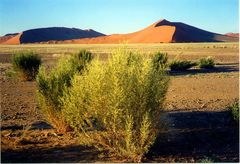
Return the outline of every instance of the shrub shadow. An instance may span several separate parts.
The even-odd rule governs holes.
[[[27,130],[38,130],[49,129],[53,129],[53,127],[49,124],[43,121],[39,121],[32,123],[29,129]],[[24,130],[22,129],[27,128],[27,126],[19,125],[12,125],[10,126],[3,126],[1,127],[1,131],[6,130],[10,130],[14,131],[19,130]]]
[[[145,158],[143,162],[160,162],[159,158],[163,158],[167,159],[172,158],[179,159],[180,163],[182,158],[188,159],[193,158],[197,161],[205,157],[209,157],[214,160],[214,162],[239,162],[239,127],[232,119],[229,111],[213,112],[195,112],[197,111],[190,112],[186,111],[180,112],[174,111],[176,112],[166,112],[166,118],[169,122],[169,128],[159,134],[154,144]],[[76,145],[59,146],[53,147],[50,144],[49,147],[39,147],[37,146],[19,150],[6,150],[1,152],[1,162],[6,163],[20,162],[29,163],[44,162],[50,163],[65,162],[69,163],[92,162],[96,162],[100,160],[106,161],[112,161],[108,159],[107,154],[104,155],[104,159],[100,159],[99,154],[104,153],[99,151],[92,147]]]
[[[192,157],[196,159],[200,159],[205,156],[210,156],[214,158],[214,162],[224,162],[229,161],[233,162],[239,161],[239,128],[236,124],[232,119],[228,111],[221,112],[169,112],[168,117],[170,121],[170,126],[168,130],[159,134],[156,141],[146,156],[148,160],[152,160],[158,156],[171,156]]]
[[[1,127],[1,131],[6,130],[13,130],[11,131],[19,130],[23,130],[24,126],[22,125],[12,125],[10,126],[3,126]]]
[[[74,163],[85,162],[83,163],[90,162],[96,162],[98,158],[99,151],[98,151],[92,147],[80,146],[68,146],[64,147],[44,148],[35,148],[16,150],[9,150],[2,152],[1,153],[1,162],[6,163],[57,163],[59,162],[64,163]]]
[[[173,76],[189,75],[193,75],[209,73],[224,73],[235,72],[239,72],[238,63],[230,63],[226,64],[218,64],[215,68],[211,69],[192,69],[184,71],[171,71],[170,69],[169,74]]]
[[[38,121],[36,122],[35,122],[32,124],[30,129],[28,130],[36,130],[49,129],[53,129],[53,127],[49,124],[43,121]]]

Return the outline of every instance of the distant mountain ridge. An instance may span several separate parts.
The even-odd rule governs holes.
[[[42,28],[27,30],[14,36],[10,34],[7,35],[11,36],[11,37],[3,43],[8,44],[16,44],[31,43],[35,43],[52,41],[56,41],[67,40],[85,38],[89,38],[101,36],[105,36],[106,35],[91,29],[85,30],[78,29],[76,28],[56,27],[50,27],[48,28]],[[6,34],[4,37],[6,38]]]
[[[56,27],[44,28],[34,29],[25,31],[14,36],[12,35],[8,36],[0,37],[0,43],[5,44],[12,44],[35,43],[62,43],[91,44],[108,44],[131,43],[168,43],[199,42],[234,42],[238,41],[238,37],[232,36],[232,34],[224,35],[211,32],[180,22],[171,22],[165,19],[162,19],[143,29],[136,32],[131,33],[127,34],[121,34],[105,35],[99,32],[97,32],[91,29],[87,30],[83,30],[74,28]],[[5,38],[9,36],[9,39]]]
[[[9,33],[3,36],[14,36],[20,33]]]

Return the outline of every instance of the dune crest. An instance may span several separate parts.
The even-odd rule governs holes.
[[[239,39],[239,33],[228,33],[224,35],[232,37],[238,37]]]
[[[171,42],[176,28],[170,24],[164,24],[169,21],[167,21],[163,19],[153,24],[142,30],[135,32],[127,34],[116,34],[105,36],[93,38],[89,38],[72,40],[72,43],[78,43],[97,44],[102,44],[102,43],[106,44],[110,43],[114,44],[123,43],[166,43]],[[66,41],[64,41],[60,43],[64,43]],[[163,23],[162,24],[162,25],[159,24]]]
[[[161,19],[146,28],[136,32],[127,34],[117,34],[99,37],[93,38],[89,38],[72,40],[71,43],[92,44],[106,44],[111,43],[115,44],[122,43],[155,43],[188,42],[228,42],[238,41],[238,39],[224,35],[219,34],[206,31],[186,24],[179,22],[171,22],[165,19]],[[64,41],[60,43],[67,43]]]
[[[12,37],[5,41],[6,42],[0,43],[1,44],[9,44],[10,45],[21,44],[20,41],[20,40],[22,33],[20,33]]]
[[[6,38],[0,37],[0,44],[14,44],[33,43],[66,44],[66,43],[87,44],[110,44],[133,43],[169,43],[174,42],[178,43],[189,42],[234,42],[238,41],[238,37],[233,37],[233,34],[223,35],[215,33],[200,29],[196,27],[179,22],[171,22],[165,19],[162,19],[139,31],[127,34],[119,34],[105,35],[101,33],[95,31],[91,29],[84,30],[73,28],[56,27],[35,29],[25,31],[13,37],[9,37],[3,36]]]

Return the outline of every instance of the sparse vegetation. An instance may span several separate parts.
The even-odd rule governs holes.
[[[15,69],[10,69],[6,71],[5,74],[7,77],[15,79],[17,77],[17,73],[13,70]]]
[[[214,160],[208,157],[204,157],[204,158],[198,161],[198,163],[214,163]]]
[[[155,67],[156,65],[156,69],[166,69],[167,67],[168,57],[167,53],[164,53],[159,52],[155,53],[155,54],[152,60],[154,65]]]
[[[92,57],[90,52],[89,52],[85,50],[81,50],[80,52],[67,59],[60,59],[60,60],[56,68],[52,69],[50,74],[47,74],[46,69],[45,67],[41,67],[37,76],[38,94],[38,102],[41,110],[45,115],[48,120],[57,130],[61,132],[65,132],[68,128],[68,126],[65,121],[63,116],[62,109],[62,104],[61,99],[63,95],[64,89],[67,93],[67,89],[71,86],[71,80],[75,73],[78,72],[82,72],[86,65],[86,63],[90,61]]]
[[[184,52],[183,57],[184,56],[188,54],[192,54],[196,53],[204,56],[207,50],[203,47],[209,46],[208,51],[211,52],[211,56],[214,56],[219,55],[219,51],[216,51],[216,47],[226,46],[228,48],[222,49],[221,48],[221,53],[224,54],[227,52],[231,51],[238,52],[238,42],[221,42],[215,43],[217,42],[213,43],[182,43],[160,44],[128,44],[128,49],[132,51],[136,51],[140,50],[143,53],[153,53],[160,50],[172,55],[176,55],[182,52]],[[0,45],[1,49],[1,53],[5,53],[3,54],[10,53],[14,53],[19,50],[20,47],[22,51],[23,50],[30,50],[38,53],[41,54],[49,53],[53,54],[55,53],[59,54],[70,53],[77,53],[79,49],[88,49],[95,53],[109,53],[113,50],[119,47],[119,44],[43,44],[45,45],[39,44],[24,44],[20,46],[22,47],[7,45]],[[183,50],[184,47],[184,51]]]
[[[128,161],[139,162],[143,156],[148,150],[155,138],[161,124],[161,111],[166,92],[168,88],[168,83],[169,79],[160,63],[166,63],[160,60],[158,53],[154,58],[159,62],[145,58],[139,54],[132,53],[124,49],[115,51],[105,64],[98,60],[94,60],[88,65],[88,69],[81,74],[76,74],[72,81],[72,86],[69,91],[65,92],[62,101],[64,107],[63,112],[68,123],[74,128],[75,132],[81,135],[81,141],[85,140],[87,144],[91,144],[100,149],[105,149],[119,157]]]
[[[29,81],[34,80],[38,72],[38,70],[41,64],[41,59],[38,54],[37,54],[33,52],[22,51],[15,54],[12,59],[12,64],[15,71],[19,74],[19,75],[21,79]]]
[[[203,58],[199,60],[199,66],[200,68],[209,69],[213,69],[215,65],[214,59],[211,57],[206,57],[208,58]]]
[[[228,108],[230,111],[234,121],[237,123],[239,123],[239,100],[235,100],[235,102],[230,106]]]
[[[172,71],[184,71],[191,68],[192,67],[193,67],[197,65],[197,63],[191,61],[183,60],[175,59],[169,63],[169,66]]]

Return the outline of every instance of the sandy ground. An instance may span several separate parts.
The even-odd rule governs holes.
[[[170,72],[171,78],[171,82],[167,96],[164,110],[169,121],[169,129],[160,133],[156,142],[144,159],[144,162],[198,162],[204,159],[210,159],[215,162],[235,162],[239,161],[239,135],[238,127],[232,120],[226,107],[234,101],[238,96],[239,91],[238,84],[239,80],[238,61],[226,62],[211,71],[201,70],[197,69],[179,73],[177,72]],[[77,137],[70,133],[66,134],[59,134],[46,122],[38,110],[35,96],[36,90],[36,82],[25,82],[5,76],[7,71],[11,69],[10,60],[10,55],[0,55],[0,63],[1,109],[1,162],[105,162],[109,161],[118,162],[122,162],[110,156],[105,152],[100,152],[93,148],[79,144]],[[52,64],[56,59],[50,55],[43,57],[45,64]],[[227,55],[221,60],[228,61]]]

